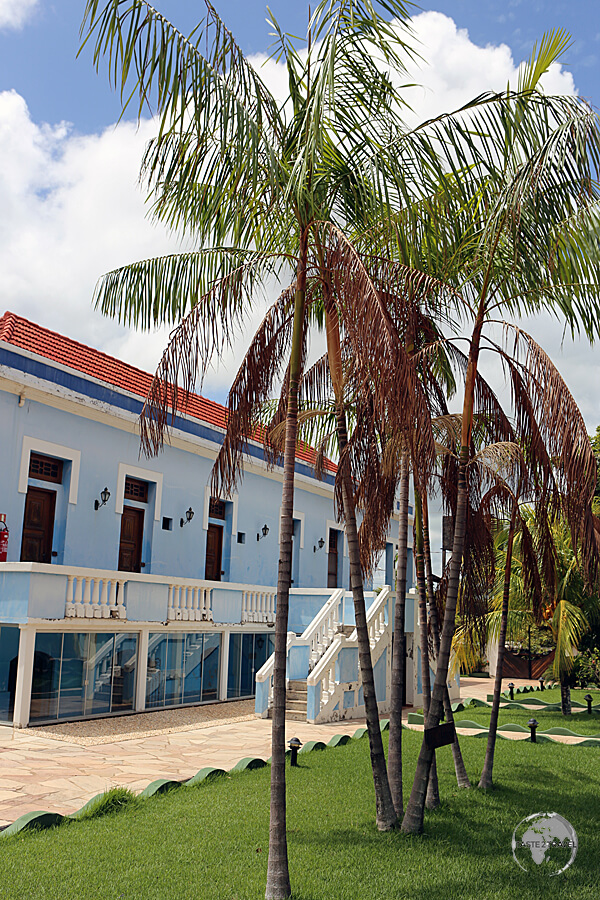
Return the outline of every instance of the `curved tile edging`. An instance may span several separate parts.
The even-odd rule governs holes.
[[[71,814],[66,815],[44,811],[34,811],[25,814],[0,831],[0,838],[7,837],[29,830],[43,830],[74,821],[100,799],[105,793],[101,793],[91,798],[82,808]],[[145,800],[181,787],[191,787],[227,774],[225,770],[214,767],[204,767],[189,779],[181,781],[166,779],[155,779],[137,796]],[[362,738],[367,732],[366,727],[360,727],[353,735],[339,734],[333,736],[327,745],[321,741],[310,741],[303,745],[300,751],[305,753],[343,746],[352,740]],[[244,757],[229,772],[243,772],[262,768],[268,765],[271,761],[253,757]],[[389,720],[385,719],[380,722],[382,732],[389,729]],[[286,749],[286,757],[291,752]]]

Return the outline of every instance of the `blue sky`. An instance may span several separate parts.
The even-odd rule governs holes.
[[[137,259],[176,251],[181,246],[175,238],[147,220],[144,194],[137,181],[144,145],[154,132],[152,121],[117,123],[121,107],[109,86],[104,63],[96,75],[88,47],[78,59],[79,31],[86,0],[0,0],[0,279],[0,313],[8,309],[153,371],[166,341],[165,331],[149,335],[136,334],[103,318],[90,306],[95,284],[102,273]],[[573,45],[549,77],[547,91],[580,94],[600,105],[600,3],[581,0],[504,0],[423,0],[421,14],[415,11],[414,26],[428,64],[414,73],[414,81],[423,86],[410,99],[420,119],[459,106],[484,90],[502,90],[546,30],[563,27],[572,33]],[[590,429],[600,422],[600,359],[584,341],[563,343],[560,324],[542,317],[524,324],[552,356],[577,399]],[[247,54],[266,53],[270,44],[265,5],[259,0],[213,0]],[[225,398],[245,336],[217,370],[207,374],[204,392],[218,401]],[[203,0],[155,0],[157,7],[186,33],[192,29]],[[273,11],[287,32],[304,34],[308,4],[271,0]],[[276,88],[286,76],[271,67],[269,84]],[[260,307],[247,329],[260,320]]]
[[[78,59],[79,29],[85,4],[84,0],[38,0],[21,29],[0,28],[0,90],[14,89],[25,98],[34,121],[55,123],[66,119],[83,133],[103,128],[116,120],[120,111],[117,98],[109,89],[105,69],[97,76],[91,62],[91,52],[84,51]],[[495,0],[423,0],[419,9],[439,11],[453,18],[458,28],[467,28],[472,42],[481,45],[506,43],[517,60],[529,56],[533,44],[549,28],[564,28],[571,33],[574,42],[565,59],[580,94],[600,105],[600,3],[581,0],[508,0],[502,3]],[[216,0],[216,7],[247,53],[266,51],[270,43],[265,4],[259,0]],[[204,5],[198,0],[156,0],[157,7],[186,33],[195,25],[197,12]],[[305,34],[308,4],[271,0],[271,9],[287,31],[299,35]],[[3,3],[16,6],[32,0],[0,0],[0,16]]]

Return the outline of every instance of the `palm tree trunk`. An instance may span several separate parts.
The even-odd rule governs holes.
[[[396,827],[398,823],[389,783],[380,725],[367,623],[357,524],[352,483],[348,471],[342,473],[342,497],[350,566],[351,585],[353,596],[363,694],[376,801],[376,823],[379,830],[384,831]],[[343,380],[341,368],[339,325],[335,311],[330,309],[326,313],[326,324],[328,356],[336,400],[336,426],[340,457],[348,443],[346,418],[343,403]]]
[[[403,816],[402,765],[402,717],[404,686],[405,652],[405,617],[406,595],[408,524],[409,477],[408,455],[406,451],[402,454],[399,495],[399,534],[396,582],[396,594],[394,618],[394,631],[391,676],[389,725],[388,764],[388,775],[394,806],[398,817]]]
[[[517,505],[515,501],[510,522],[506,554],[500,627],[495,677],[494,692],[485,760],[478,787],[489,790],[493,784],[492,776],[502,685],[502,675],[506,641],[512,564],[512,559],[516,521]]]
[[[425,578],[423,548],[423,525],[421,497],[415,485],[415,505],[414,538],[415,564],[417,578],[418,596],[422,688],[424,722],[426,723],[429,711],[431,694],[430,667],[429,658],[427,600]],[[437,772],[434,753],[429,773],[425,805],[430,809],[436,808],[440,804],[437,777]]]
[[[433,587],[433,575],[432,571],[428,511],[428,499],[425,491],[422,496],[423,543],[430,621],[436,658],[439,656],[440,641],[438,613]],[[470,788],[471,784],[466,771],[457,734],[452,744],[452,751],[458,788]],[[454,718],[447,683],[443,701],[445,718],[448,723],[454,724]]]
[[[570,685],[561,677],[561,713],[566,716],[572,714],[571,699],[571,692]]]
[[[287,642],[287,633],[292,560],[293,508],[295,464],[298,417],[298,385],[300,381],[305,303],[308,239],[307,230],[301,234],[295,303],[286,420],[280,542],[276,615],[273,684],[271,782],[269,850],[265,898],[269,900],[286,900],[291,894],[288,863],[286,821],[285,726]]]
[[[470,346],[465,385],[462,421],[461,448],[458,471],[456,518],[446,601],[446,605],[435,679],[426,727],[434,727],[439,723],[442,713],[455,625],[455,620],[466,528],[468,495],[467,480],[467,468],[473,415],[476,375],[485,308],[485,300],[481,299]],[[424,811],[429,773],[433,758],[433,750],[423,741],[419,755],[411,793],[402,824],[402,832],[407,833],[421,833],[423,829]]]

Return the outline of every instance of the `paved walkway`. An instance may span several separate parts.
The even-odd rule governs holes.
[[[66,724],[61,730],[60,739],[49,735],[51,728],[19,730],[0,726],[0,826],[9,824],[24,813],[41,809],[66,814],[77,810],[94,795],[114,786],[126,786],[138,792],[157,778],[187,779],[204,766],[212,765],[227,769],[246,756],[270,757],[271,751],[271,721],[240,716],[236,721],[222,722],[207,721],[189,724],[189,711],[181,710],[181,730],[177,730],[177,710],[169,711],[169,731],[164,731],[164,712],[144,714],[144,734],[132,733],[133,724],[130,717],[97,720],[92,723],[76,723],[72,736]],[[316,726],[290,720],[287,724],[287,739],[297,735],[303,743],[309,740],[328,740],[336,733],[352,734],[365,720],[353,721]],[[489,679],[463,679],[460,690],[463,697],[484,697],[492,691],[493,681]],[[89,733],[96,732],[94,742],[90,744]]]

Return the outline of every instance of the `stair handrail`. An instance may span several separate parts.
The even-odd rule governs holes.
[[[343,606],[345,599],[345,589],[336,587],[328,600],[317,613],[301,635],[299,642],[309,645],[309,669],[316,664],[322,653],[330,644],[343,621]],[[340,617],[340,605],[342,605],[342,614]]]
[[[338,633],[329,647],[319,660],[317,664],[307,677],[307,685],[315,686],[322,679],[323,675],[330,667],[332,662],[337,656],[342,648],[352,643],[352,639],[342,633]]]
[[[366,618],[367,628],[371,631],[375,620],[381,613],[385,611],[385,607],[392,592],[390,585],[384,585],[376,596],[366,612]],[[350,641],[357,641],[357,633],[356,626],[350,636]]]

